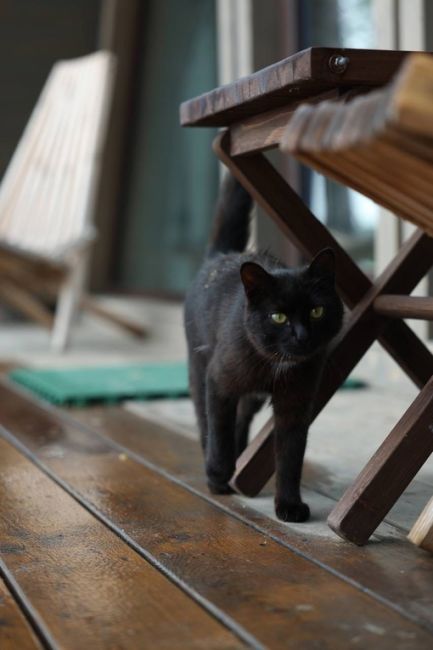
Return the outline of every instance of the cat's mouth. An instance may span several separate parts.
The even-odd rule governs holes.
[[[291,363],[300,363],[308,360],[314,355],[314,351],[310,352],[306,352],[302,353],[298,352],[282,352],[280,355],[280,360],[284,362]]]
[[[275,365],[288,366],[293,366],[307,361],[313,357],[318,350],[315,350],[310,352],[290,351],[290,352],[285,350],[271,353],[265,353],[264,356]]]
[[[266,358],[272,364],[295,365],[307,361],[317,353],[317,350],[290,350],[284,349],[259,347],[254,346],[261,356]]]
[[[280,360],[287,363],[296,364],[308,361],[323,351],[323,346],[309,347],[306,346],[300,349],[292,349],[288,350],[286,349],[279,351]]]

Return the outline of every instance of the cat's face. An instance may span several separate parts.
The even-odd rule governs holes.
[[[326,249],[317,255],[311,264],[307,267],[295,270],[279,269],[270,273],[254,262],[247,262],[241,266],[241,277],[247,298],[245,324],[248,337],[258,352],[271,360],[294,362],[310,357],[325,346],[340,331],[343,314],[343,307],[334,285],[334,255],[330,249]]]

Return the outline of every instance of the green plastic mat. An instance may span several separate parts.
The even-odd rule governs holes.
[[[160,363],[109,367],[100,367],[57,369],[17,369],[9,372],[9,378],[53,404],[80,406],[93,402],[115,403],[127,399],[175,398],[188,396],[188,375],[186,363]],[[366,388],[366,383],[350,376],[340,388],[352,390]]]
[[[9,378],[50,402],[58,405],[65,404],[82,406],[90,402],[101,401],[107,403],[114,403],[127,399],[147,399],[184,397],[188,395],[188,384],[187,367],[185,363],[160,363],[154,364],[130,365],[111,367],[99,367],[60,369],[17,369],[9,372]]]
[[[368,383],[363,380],[355,378],[350,376],[345,381],[340,387],[340,389],[347,390],[353,390],[364,389],[368,387]]]

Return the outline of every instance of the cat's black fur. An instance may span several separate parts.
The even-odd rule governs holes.
[[[343,307],[334,287],[334,255],[329,249],[320,252],[309,266],[291,270],[270,255],[243,253],[248,237],[251,200],[246,191],[232,178],[227,177],[217,208],[213,232],[205,261],[187,294],[185,309],[185,326],[188,345],[190,385],[204,449],[209,489],[217,494],[230,492],[229,481],[234,471],[236,458],[247,445],[249,426],[254,415],[263,404],[267,396],[271,397],[275,423],[276,487],[275,503],[277,516],[284,521],[305,521],[309,516],[309,507],[300,500],[300,481],[308,428],[311,420],[313,404],[328,344],[341,328]],[[287,314],[288,322],[277,325],[270,316],[276,313]],[[313,321],[310,311],[316,307],[324,307],[323,317]]]

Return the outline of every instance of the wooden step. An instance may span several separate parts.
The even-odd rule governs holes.
[[[409,637],[421,648],[431,647],[432,635],[400,614],[315,562],[309,560],[229,513],[224,505],[199,496],[197,490],[125,448],[120,449],[109,439],[81,427],[68,418],[30,404],[6,389],[1,389],[0,398],[7,404],[2,420],[10,433],[45,470],[54,476],[86,506],[141,553],[180,581],[193,593],[211,604],[268,648],[287,647],[287,638],[296,640],[296,648],[314,648],[318,640],[334,649],[347,648],[348,639],[356,638],[361,646],[373,642],[376,648],[406,648]],[[141,438],[146,439],[146,429],[141,425]]]

